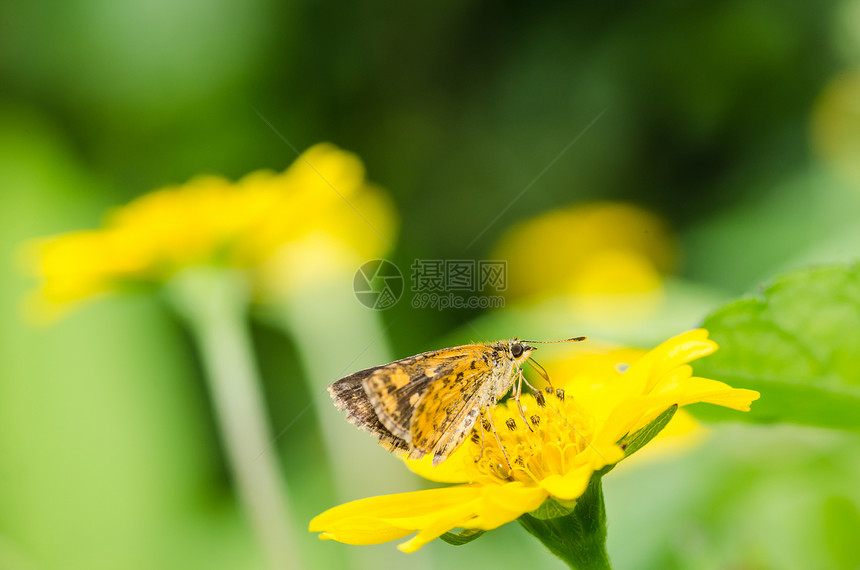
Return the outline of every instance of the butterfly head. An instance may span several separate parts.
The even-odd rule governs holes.
[[[512,359],[516,361],[518,364],[528,359],[532,352],[538,348],[531,346],[525,342],[515,338],[507,342],[507,350]]]

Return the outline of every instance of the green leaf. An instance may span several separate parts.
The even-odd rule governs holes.
[[[538,509],[529,513],[531,516],[540,520],[545,520],[565,516],[569,514],[575,509],[576,501],[569,501],[567,506],[555,498],[550,497],[545,500]]]
[[[455,546],[459,546],[467,544],[475,540],[487,532],[479,529],[466,529],[457,533],[453,532],[447,532],[440,536],[440,539],[447,543]]]
[[[570,568],[594,570],[611,568],[605,546],[606,540],[606,516],[602,488],[602,480],[598,474],[593,474],[585,493],[577,500],[573,510],[569,510],[561,516],[546,519],[538,518],[533,513],[521,515],[517,521],[531,534],[537,538],[555,555],[567,563]]]
[[[663,412],[645,427],[635,432],[624,437],[618,442],[625,452],[625,457],[628,457],[640,449],[654,438],[671,420],[678,409],[678,405],[673,405]]]
[[[713,406],[693,406],[692,411],[701,417],[718,420],[727,419],[757,422],[789,422],[833,428],[860,430],[860,265],[834,266],[805,270],[780,277],[756,296],[742,299],[720,309],[706,319],[704,325],[721,348],[713,355],[694,364],[697,375],[722,381],[736,388],[748,388],[761,392],[761,399],[753,403],[751,413],[738,413]]]
[[[637,431],[632,434],[628,434],[621,438],[617,443],[621,446],[625,453],[625,458],[630,456],[643,447],[661,432],[674,416],[678,408],[678,405],[673,405],[663,412],[646,426]],[[606,466],[596,474],[602,477],[616,467],[617,463]]]
[[[830,497],[826,503],[823,510],[824,533],[829,553],[836,568],[857,569],[860,565],[860,548],[858,548],[856,537],[860,535],[860,511],[850,499],[840,496]]]

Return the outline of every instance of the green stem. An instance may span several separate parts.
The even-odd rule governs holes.
[[[272,568],[277,569],[301,566],[295,539],[297,535],[289,515],[288,499],[283,486],[285,482],[278,466],[272,435],[267,424],[265,407],[246,323],[248,297],[247,284],[242,273],[212,268],[194,268],[177,275],[168,285],[168,293],[179,313],[186,320],[203,361],[218,424],[240,499],[260,544]]]
[[[325,388],[339,378],[366,367],[384,364],[390,361],[386,330],[381,325],[378,312],[367,309],[357,302],[350,287],[352,275],[348,274],[338,278],[316,282],[311,285],[294,289],[280,299],[278,312],[281,324],[296,344],[313,399],[313,405],[319,419],[329,461],[333,469],[338,500],[345,501],[375,494],[391,493],[392,489],[407,490],[415,486],[415,479],[402,464],[382,448],[371,435],[348,423],[332,402]],[[355,467],[372,463],[373,469],[359,469]]]
[[[607,535],[605,509],[603,497],[601,477],[594,474],[584,494],[578,499],[575,507],[569,514],[555,518],[541,519],[526,513],[518,519],[520,523],[526,530],[537,538],[554,554],[567,563],[570,568],[579,570],[606,569],[611,568],[605,545]]]
[[[307,381],[313,395],[313,404],[319,420],[329,464],[332,470],[338,500],[343,501],[400,491],[415,490],[417,478],[397,459],[382,448],[371,435],[350,424],[334,406],[326,390],[327,386],[339,378],[363,368],[386,363],[391,360],[387,340],[387,331],[382,325],[379,313],[365,308],[356,300],[350,287],[352,272],[296,287],[282,293],[277,303],[280,324],[296,343]],[[391,564],[383,549],[350,549],[349,555],[356,568],[381,568]],[[409,568],[416,570],[434,567],[426,553],[423,557],[410,559]]]

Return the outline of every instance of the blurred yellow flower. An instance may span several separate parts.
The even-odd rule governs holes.
[[[434,481],[465,484],[451,487],[363,499],[335,507],[313,518],[308,530],[322,533],[319,537],[352,544],[373,544],[401,538],[418,531],[414,537],[398,547],[410,553],[453,528],[491,530],[539,508],[550,497],[563,506],[572,507],[587,487],[594,473],[625,458],[622,439],[645,427],[672,406],[706,402],[744,411],[760,396],[757,392],[733,388],[719,381],[693,377],[688,362],[712,353],[718,347],[701,328],[672,338],[646,354],[631,359],[629,368],[618,367],[620,353],[605,355],[582,355],[583,370],[550,394],[523,395],[522,402],[530,425],[526,426],[513,400],[497,405],[492,414],[500,436],[501,448],[487,426],[476,426],[471,437],[447,461],[434,468],[427,459],[406,462],[419,474]]]
[[[812,115],[812,140],[815,151],[824,161],[855,183],[860,183],[860,106],[860,69],[855,69],[838,76],[831,80],[819,96]]]
[[[505,235],[494,252],[494,258],[507,260],[508,279],[506,297],[513,299],[534,299],[541,296],[568,295],[574,302],[576,312],[603,316],[607,313],[623,313],[628,320],[632,308],[655,305],[662,297],[661,277],[673,269],[676,256],[674,243],[667,226],[659,217],[635,205],[618,202],[596,202],[554,211],[517,225]]]
[[[218,177],[198,177],[181,186],[164,188],[145,195],[109,214],[102,229],[74,232],[42,240],[35,245],[35,271],[42,281],[37,300],[43,312],[61,309],[71,303],[133,283],[163,283],[183,268],[201,264],[255,269],[254,278],[264,282],[267,277],[308,276],[328,266],[348,266],[351,271],[359,261],[378,256],[387,249],[396,229],[396,214],[384,191],[366,182],[362,163],[355,155],[325,143],[310,148],[283,173],[257,171],[234,183]]]

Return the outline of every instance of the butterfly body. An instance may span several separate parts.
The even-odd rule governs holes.
[[[348,421],[376,436],[380,443],[390,451],[416,459],[432,453],[434,466],[444,460],[463,442],[482,412],[492,406],[510,389],[520,372],[520,367],[535,348],[515,339],[490,343],[472,344],[428,352],[357,372],[333,383],[329,389],[336,406],[346,412]]]

